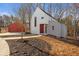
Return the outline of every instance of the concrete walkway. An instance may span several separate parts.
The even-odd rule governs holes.
[[[9,56],[10,55],[10,51],[9,46],[7,42],[1,38],[0,39],[0,56]]]
[[[5,40],[17,39],[22,39],[22,37],[20,36],[16,37],[8,37],[2,38]],[[41,35],[36,35],[34,36],[23,36],[23,39],[29,38],[33,38],[43,36]]]
[[[17,36],[17,35],[22,35],[23,34],[18,32],[17,33],[10,33],[8,32],[8,33],[0,33],[0,37],[3,37],[2,39],[4,39],[4,40],[11,40],[11,39],[22,39],[22,37],[21,36]],[[43,35],[35,35],[33,36],[33,35],[29,35],[29,36],[26,35],[26,36],[24,34],[23,39],[26,39],[26,38],[34,38],[34,37],[39,37]],[[3,37],[3,36],[8,36],[8,37]],[[12,37],[13,35],[14,37]],[[9,36],[10,36],[10,37]],[[17,37],[16,37],[17,36]]]
[[[23,33],[17,33],[19,32],[15,33],[11,33],[7,32],[9,33],[0,33],[0,36],[3,36],[10,35],[8,36],[13,35],[21,35]]]

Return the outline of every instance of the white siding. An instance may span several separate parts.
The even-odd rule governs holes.
[[[66,37],[67,33],[67,29],[65,25],[63,24],[58,23],[60,22],[50,21],[48,26],[47,31],[48,34],[53,35],[59,37]],[[54,30],[52,30],[52,26],[54,26]]]
[[[40,24],[47,24],[47,34],[53,35],[59,37],[66,37],[67,33],[67,29],[65,25],[63,24],[61,24],[54,19],[52,18],[41,10],[40,8],[37,8],[32,17],[31,22],[31,27],[30,25],[31,29],[31,33],[36,34],[40,34]],[[34,18],[37,17],[37,26],[35,28],[34,23],[35,25],[34,21]],[[54,30],[52,30],[52,26],[54,26]],[[41,17],[44,17],[44,19],[41,19]]]
[[[65,37],[66,39],[67,35],[67,29],[66,25],[62,24],[61,25],[61,37]]]
[[[48,22],[51,17],[46,14],[41,10],[38,8],[37,8],[32,17],[31,22],[31,33],[36,34],[40,34],[40,27],[39,29],[40,25],[41,24],[48,24]],[[34,23],[34,17],[37,17],[37,26],[35,28]],[[44,17],[44,19],[41,19],[41,17]]]
[[[61,36],[60,31],[61,27],[60,29],[60,24],[58,22],[50,21],[47,29],[47,33],[55,36],[60,37]],[[54,30],[52,30],[52,26],[54,26]]]

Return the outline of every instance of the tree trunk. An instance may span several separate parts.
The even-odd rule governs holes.
[[[30,24],[31,18],[31,9],[29,7],[29,33],[31,31],[30,26],[31,22]]]

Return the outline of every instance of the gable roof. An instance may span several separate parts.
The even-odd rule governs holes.
[[[43,12],[49,16],[54,19],[57,19],[55,18],[44,10],[39,7]]]

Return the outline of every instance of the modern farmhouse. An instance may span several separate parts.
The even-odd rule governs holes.
[[[38,34],[47,35],[48,34],[59,37],[66,37],[67,35],[67,27],[63,24],[62,24],[56,20],[55,19],[55,18],[43,10],[41,8],[37,7],[33,15],[32,14],[31,24],[30,28],[31,26],[31,33],[34,34]]]

